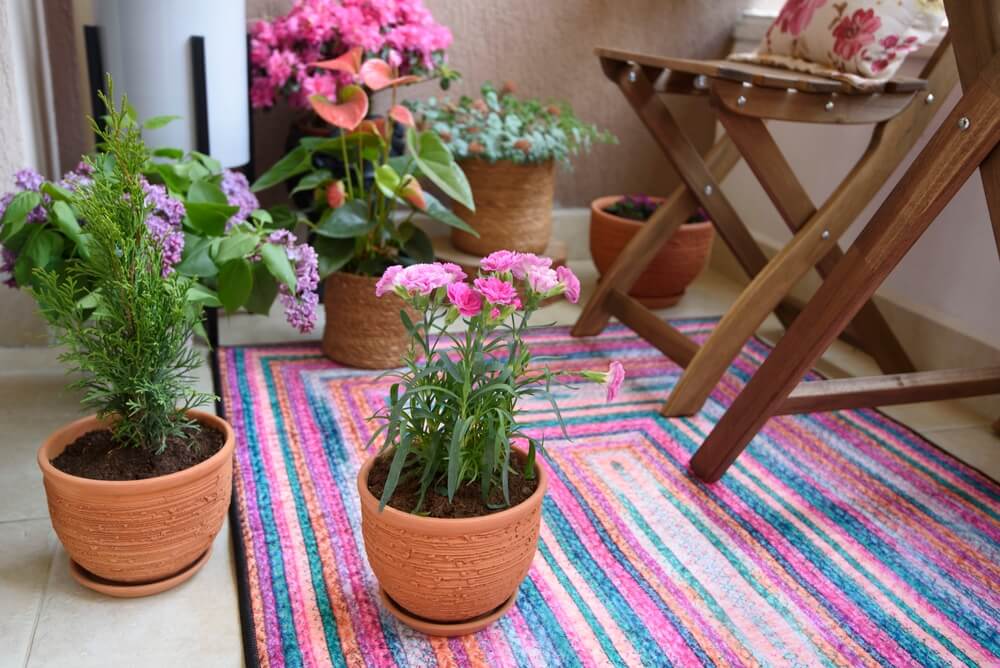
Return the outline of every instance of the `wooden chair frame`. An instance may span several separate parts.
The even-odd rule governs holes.
[[[747,384],[691,460],[692,472],[707,482],[718,480],[770,417],[781,414],[904,403],[1000,393],[1000,366],[983,369],[958,369],[862,378],[800,382],[804,375],[871,296],[976,169],[980,170],[997,246],[1000,255],[1000,37],[1000,0],[945,0],[964,95],[769,356]]]
[[[886,182],[916,142],[959,77],[953,55],[945,40],[922,73],[923,80],[901,79],[889,82],[878,95],[861,95],[837,81],[766,68],[715,61],[656,58],[606,49],[597,49],[604,73],[617,85],[680,175],[682,182],[629,243],[599,284],[571,332],[576,336],[598,335],[613,315],[686,369],[661,410],[665,416],[689,415],[698,411],[740,350],[772,311],[788,328],[798,311],[785,299],[796,282],[813,267],[826,278],[843,255],[836,242]],[[700,347],[629,296],[628,290],[681,223],[700,205],[706,210],[721,236],[752,281]],[[811,201],[766,128],[764,119],[835,123],[877,123],[869,147],[842,183],[818,210]],[[795,236],[770,263],[718,185],[741,157],[747,162]],[[858,312],[844,337],[868,351],[886,373],[912,372],[913,365],[874,303],[868,300]],[[684,134],[658,94],[708,95],[726,134],[702,158]]]

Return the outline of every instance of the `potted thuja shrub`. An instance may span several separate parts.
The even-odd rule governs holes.
[[[79,256],[51,268],[35,267],[30,288],[65,351],[60,358],[81,378],[74,386],[83,391],[82,405],[96,413],[59,429],[45,441],[38,453],[53,528],[71,558],[74,577],[85,586],[116,596],[139,596],[159,592],[187,579],[204,564],[230,502],[234,436],[229,425],[215,416],[195,409],[212,398],[195,391],[193,374],[201,360],[190,342],[200,317],[200,299],[191,295],[196,283],[171,268],[169,252],[146,223],[155,206],[148,194],[142,172],[149,159],[137,125],[128,117],[125,99],[117,109],[106,99],[110,111],[102,124],[92,123],[103,143],[103,153],[87,160],[89,179],[69,194],[68,202],[81,219]],[[18,219],[16,211],[8,222],[20,220],[21,232],[34,223]]]
[[[558,413],[550,388],[555,379],[549,370],[534,363],[524,338],[529,317],[542,301],[562,294],[575,303],[579,296],[579,282],[568,267],[551,268],[551,259],[502,250],[483,259],[479,275],[470,282],[452,266],[438,263],[389,268],[377,285],[377,295],[402,298],[418,316],[401,315],[413,341],[397,380],[390,388],[386,406],[375,416],[381,423],[370,441],[381,446],[378,454],[365,463],[357,476],[365,550],[389,611],[408,625],[434,635],[460,635],[483,628],[509,610],[536,551],[547,473],[536,458],[543,445],[522,428],[518,403],[529,397],[547,398]],[[582,378],[608,383],[608,400],[618,392],[625,375],[621,364],[613,361],[608,372],[584,372]]]
[[[676,304],[683,296],[687,288],[704,269],[708,262],[714,237],[714,225],[700,208],[686,220],[662,246],[657,254],[630,288],[629,294],[650,308],[665,308]],[[592,258],[597,269],[602,276],[608,271],[628,243],[663,203],[663,198],[637,194],[632,195],[600,197],[592,202],[589,239]]]
[[[435,258],[429,237],[413,220],[419,214],[471,232],[470,228],[435,197],[423,189],[418,179],[426,178],[450,198],[471,209],[474,205],[469,183],[440,138],[430,131],[417,132],[409,109],[396,103],[397,88],[418,81],[417,76],[402,76],[386,62],[377,58],[363,61],[360,48],[333,60],[315,63],[315,67],[335,71],[357,83],[340,87],[336,102],[316,94],[309,99],[317,115],[340,131],[336,137],[307,137],[254,183],[255,192],[291,178],[298,179],[291,195],[303,192],[310,194],[306,218],[324,282],[325,327],[322,346],[326,356],[345,365],[366,368],[387,368],[397,365],[408,344],[408,334],[397,316],[404,303],[398,299],[377,300],[373,294],[376,282],[390,266],[426,262]],[[392,90],[391,104],[386,117],[366,118],[370,106],[366,90]],[[392,156],[390,139],[399,125],[405,127],[406,145],[403,155]],[[346,167],[342,179],[320,165],[328,163],[319,156],[335,157]]]

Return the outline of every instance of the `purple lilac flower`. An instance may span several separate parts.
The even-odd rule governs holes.
[[[225,194],[230,205],[239,207],[239,211],[226,222],[226,232],[234,226],[247,220],[250,214],[259,207],[259,201],[251,191],[249,182],[243,173],[231,170],[224,170],[220,187]]]
[[[284,284],[279,285],[279,299],[285,311],[286,321],[303,333],[311,332],[315,324],[318,296],[317,289],[319,281],[318,256],[312,247],[307,244],[296,244],[296,238],[287,230],[279,230],[269,234],[268,241],[274,244],[285,246],[287,256],[295,267],[297,288],[294,293]]]
[[[15,186],[18,192],[29,191],[33,191],[38,192],[44,180],[41,174],[35,170],[30,168],[25,168],[15,172]],[[27,221],[31,223],[44,223],[47,219],[48,215],[45,205],[50,203],[51,199],[48,195],[43,195],[43,203],[33,209],[27,216]]]
[[[145,222],[155,241],[160,245],[162,262],[162,276],[166,277],[174,271],[174,267],[180,262],[184,246],[184,237],[181,224],[186,211],[183,203],[169,196],[165,187],[161,185],[148,183],[144,178],[142,186],[146,194],[145,203],[151,210]]]
[[[72,192],[83,186],[89,185],[92,181],[93,166],[81,160],[74,169],[66,173],[57,185]]]
[[[4,247],[0,247],[0,274],[5,273],[9,275],[2,281],[7,287],[16,289],[18,285],[14,276],[14,267],[17,256],[14,252]]]

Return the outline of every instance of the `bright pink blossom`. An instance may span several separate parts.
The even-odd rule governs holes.
[[[511,271],[518,262],[521,254],[507,250],[498,250],[483,258],[480,262],[481,269],[488,272],[504,272]]]
[[[611,402],[617,397],[624,381],[625,377],[625,373],[623,365],[618,361],[611,361],[607,374],[606,387],[607,392],[606,401]]]
[[[449,300],[458,310],[461,316],[466,317],[472,317],[478,314],[481,310],[483,301],[482,296],[466,283],[462,282],[456,282],[447,286],[447,296]]]
[[[455,281],[464,281],[467,276],[464,270],[458,265],[454,263],[441,263],[441,267],[450,274],[452,275]]]
[[[497,277],[488,277],[484,278],[477,278],[474,282],[474,287],[490,304],[498,306],[506,306],[520,303],[515,286]]]
[[[559,281],[564,286],[564,293],[568,301],[575,304],[579,301],[581,287],[579,279],[569,267],[565,266],[561,266],[556,269],[557,276]]]

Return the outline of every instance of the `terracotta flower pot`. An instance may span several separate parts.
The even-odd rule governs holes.
[[[324,304],[326,319],[322,343],[324,353],[338,363],[357,368],[382,369],[401,366],[411,338],[400,318],[400,311],[405,308],[410,312],[411,318],[416,319],[416,315],[396,294],[386,294],[380,298],[375,296],[375,288],[378,278],[339,272],[335,272],[324,280]]]
[[[704,269],[708,262],[715,233],[711,221],[695,223],[685,223],[681,225],[634,284],[629,294],[650,308],[663,308],[676,304],[682,297],[687,287]],[[590,249],[593,260],[600,274],[605,274],[631,239],[642,227],[644,223],[611,214],[603,210],[618,200],[622,196],[608,196],[595,199],[591,205]],[[663,198],[651,198],[662,203]]]
[[[371,458],[362,466],[357,479],[362,515],[362,531],[368,560],[384,592],[391,600],[390,611],[410,626],[435,635],[453,635],[474,631],[491,622],[506,610],[527,574],[536,551],[540,527],[542,502],[547,486],[547,475],[543,466],[535,467],[539,474],[538,487],[530,497],[518,505],[490,515],[459,519],[426,517],[403,512],[388,506],[379,512],[379,500],[368,490],[367,479],[375,460]]]
[[[459,163],[469,181],[475,202],[475,213],[457,204],[454,212],[479,233],[479,238],[460,230],[452,229],[452,242],[456,248],[474,255],[484,256],[497,250],[506,249],[523,252],[543,253],[550,242],[552,223],[551,214],[554,196],[554,161],[539,164],[523,165],[504,160],[493,163],[477,160],[464,160]]]
[[[153,478],[131,481],[104,481],[73,476],[55,468],[50,462],[82,434],[107,427],[107,423],[92,416],[74,422],[53,433],[38,451],[37,459],[43,478],[53,528],[73,561],[87,573],[74,570],[74,576],[83,584],[112,595],[127,596],[147,595],[167,589],[189,578],[203,563],[228,511],[232,487],[234,435],[229,424],[216,416],[192,409],[188,415],[204,425],[225,434],[224,446],[210,458],[185,470]],[[111,582],[101,582],[92,576]]]

